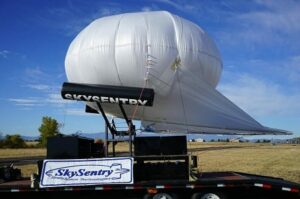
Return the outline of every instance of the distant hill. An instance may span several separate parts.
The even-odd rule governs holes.
[[[234,135],[222,135],[202,134],[188,134],[187,136],[187,140],[201,138],[206,141],[210,141],[214,140],[214,141],[230,139],[239,139],[243,141],[256,142],[259,140],[262,141],[265,139],[252,139],[250,138],[246,139],[240,136]],[[78,136],[94,139],[104,139],[106,135],[102,132],[98,132],[100,133],[81,133],[76,135],[80,135]],[[296,138],[288,139],[272,139],[271,142],[276,143],[300,143],[300,137]],[[144,133],[138,133],[137,136],[155,136],[160,135],[164,136],[177,135],[175,134],[166,134],[152,133],[148,133],[142,132]],[[29,141],[38,140],[40,136],[22,136],[22,137],[25,141]],[[111,136],[109,133],[109,138],[111,138]]]
[[[214,141],[230,139],[236,139],[240,137],[241,136],[233,135],[222,135],[206,134],[188,134],[187,136],[188,140],[193,139],[201,138],[206,141],[210,141],[214,140]],[[244,139],[242,138],[241,138],[242,140]]]
[[[88,138],[95,139],[104,139],[105,138],[105,134],[103,133],[79,133],[81,134],[77,134],[77,135]],[[109,139],[111,137],[109,134]]]
[[[188,134],[187,137],[188,140],[193,139],[201,138],[205,140],[205,141],[209,141],[213,140],[217,141],[218,139],[223,140],[237,138],[240,136],[232,135],[223,135],[199,134]],[[77,134],[80,136],[89,138],[94,139],[98,138],[99,139],[103,139],[105,138],[105,134],[103,133],[83,133],[81,134]],[[178,134],[174,134],[150,133],[138,133],[137,136],[159,136],[157,135],[165,136],[176,135]],[[111,135],[109,135],[109,138],[111,138]],[[179,133],[178,135],[180,135]]]
[[[39,139],[39,136],[21,136],[24,141],[34,141]]]

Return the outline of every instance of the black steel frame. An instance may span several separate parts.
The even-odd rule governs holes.
[[[115,139],[115,135],[117,135],[119,134],[117,130],[115,128],[109,121],[101,105],[101,103],[97,102],[97,105],[100,111],[100,112],[104,119],[106,127],[105,130],[105,156],[108,157],[108,130],[111,132],[112,136],[112,140],[113,156],[115,156],[115,145],[116,145],[118,141],[116,140]],[[127,115],[122,104],[120,103],[119,102],[119,106],[123,116],[128,126],[129,144],[129,152],[131,157],[133,155],[132,146],[132,139],[135,134],[135,127],[132,122],[132,120],[128,119]]]

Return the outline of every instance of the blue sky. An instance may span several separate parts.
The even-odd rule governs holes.
[[[95,133],[103,130],[103,122],[101,116],[84,114],[84,104],[61,100],[60,87],[66,79],[64,68],[64,60],[69,44],[79,32],[93,20],[104,16],[128,12],[132,12],[156,10],[166,10],[192,21],[200,26],[211,35],[221,52],[224,67],[222,77],[217,89],[265,126],[293,131],[296,136],[300,136],[300,11],[300,2],[287,0],[277,1],[244,1],[240,0],[226,1],[190,1],[184,0],[176,1],[164,0],[142,1],[132,0],[128,1],[56,0],[0,0],[0,69],[0,133],[5,134],[39,135],[38,129],[42,116],[52,116],[64,125],[61,132],[69,134],[79,131],[87,133]]]

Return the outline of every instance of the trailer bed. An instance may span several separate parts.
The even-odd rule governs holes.
[[[70,195],[74,192],[83,192],[86,194],[95,194],[99,196],[99,192],[101,192],[101,197],[106,197],[110,198],[119,196],[133,198],[152,192],[175,192],[182,196],[185,198],[193,193],[209,191],[225,192],[231,198],[241,197],[244,198],[255,198],[265,196],[262,198],[300,198],[300,184],[289,182],[279,178],[274,178],[237,172],[205,172],[200,175],[197,181],[178,180],[141,181],[131,184],[84,186],[70,187],[58,187],[38,189],[31,188],[31,182],[29,178],[16,181],[6,182],[0,184],[0,192],[13,193],[14,196],[27,196],[31,198],[40,197],[46,198],[57,197],[57,193]]]

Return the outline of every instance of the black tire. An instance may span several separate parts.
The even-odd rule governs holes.
[[[155,194],[147,194],[142,198],[145,199],[159,199],[164,196],[165,197],[167,198],[165,199],[178,199],[178,196],[176,194],[170,193],[157,193]]]
[[[205,193],[194,193],[191,198],[192,199],[224,199],[228,198],[222,193],[216,192],[209,192]]]

